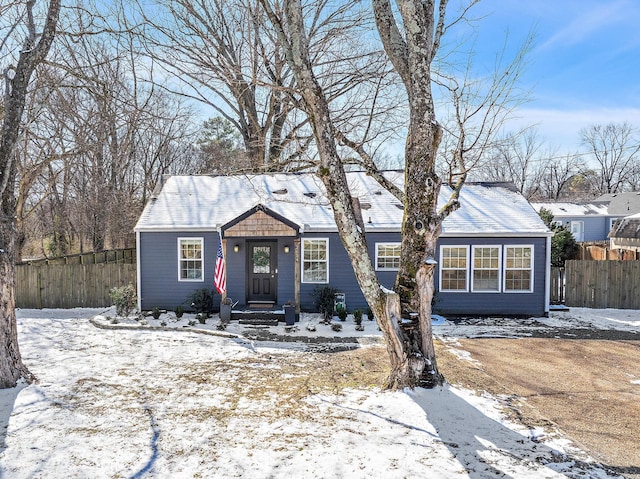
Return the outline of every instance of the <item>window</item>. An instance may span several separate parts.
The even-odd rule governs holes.
[[[328,283],[328,239],[303,239],[302,244],[302,283]]]
[[[178,277],[178,281],[204,281],[203,254],[203,238],[178,238],[178,262],[179,266]]]
[[[500,246],[475,246],[473,249],[473,255],[472,264],[473,268],[472,281],[472,291],[477,292],[500,292]]]
[[[399,269],[400,263],[400,255],[401,243],[376,243],[376,270],[392,270],[394,271]]]
[[[571,221],[570,224],[570,229],[576,241],[580,242],[584,241],[584,221]]]
[[[608,229],[609,233],[613,228],[616,222],[619,218],[615,217],[617,218],[610,218],[609,221],[609,231]]]
[[[524,291],[529,292],[533,290],[533,246],[505,246],[505,250],[504,259],[505,263],[504,272],[504,290],[507,292]]]
[[[448,246],[442,246],[440,252],[440,291],[468,291],[468,260],[469,246],[452,247]]]

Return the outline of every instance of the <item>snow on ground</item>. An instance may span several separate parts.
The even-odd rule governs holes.
[[[279,336],[298,335],[300,342],[256,341],[249,338],[257,330],[232,323],[225,331],[218,331],[214,320],[188,327],[189,315],[179,321],[167,314],[165,328],[148,317],[146,328],[134,320],[111,324],[112,310],[75,309],[71,310],[23,310],[18,312],[20,347],[25,363],[41,382],[0,392],[0,416],[6,431],[0,455],[0,477],[13,478],[265,478],[393,478],[416,477],[443,478],[614,478],[556,433],[525,430],[504,419],[498,399],[449,386],[433,390],[386,392],[374,388],[341,390],[332,395],[300,391],[296,403],[284,404],[278,388],[289,376],[288,364],[305,364],[305,337],[314,337],[315,343],[349,337],[362,344],[380,341],[376,325],[365,320],[365,332],[358,332],[348,320],[339,334],[322,324],[312,333],[305,326],[318,318],[304,315],[296,332],[286,333],[282,324],[269,330]],[[636,330],[640,325],[637,312],[574,310],[538,320],[552,327],[561,322]],[[437,334],[456,336],[456,325],[446,323],[433,328]],[[460,326],[458,334],[471,333],[472,326]],[[504,335],[510,334],[509,324],[497,327]],[[303,370],[313,375],[313,364]]]

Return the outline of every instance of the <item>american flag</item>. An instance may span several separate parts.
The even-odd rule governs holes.
[[[217,253],[215,268],[214,280],[214,284],[218,292],[222,295],[226,290],[226,280],[225,267],[222,246],[222,240],[220,237]]]

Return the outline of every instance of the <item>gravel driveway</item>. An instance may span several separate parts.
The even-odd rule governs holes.
[[[459,320],[435,332],[439,339],[439,366],[449,382],[500,395],[521,421],[535,425],[547,423],[556,425],[582,448],[616,472],[630,478],[640,478],[640,449],[637,445],[637,436],[640,431],[640,337],[635,322],[640,320],[637,310],[627,312],[600,310],[602,317],[610,319],[610,329],[607,322],[592,320],[593,311],[576,310],[561,314],[553,313],[549,319],[516,320],[499,318]]]

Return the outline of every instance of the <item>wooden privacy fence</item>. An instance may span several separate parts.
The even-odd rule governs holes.
[[[136,284],[136,264],[100,263],[98,264],[60,264],[38,265],[24,264],[16,265],[16,306],[22,308],[63,308],[86,307],[107,307],[112,304],[108,294],[111,288],[128,284]]]
[[[566,284],[565,289],[565,302],[566,306],[596,308],[640,309],[640,261],[598,261],[572,260],[565,263]]]

